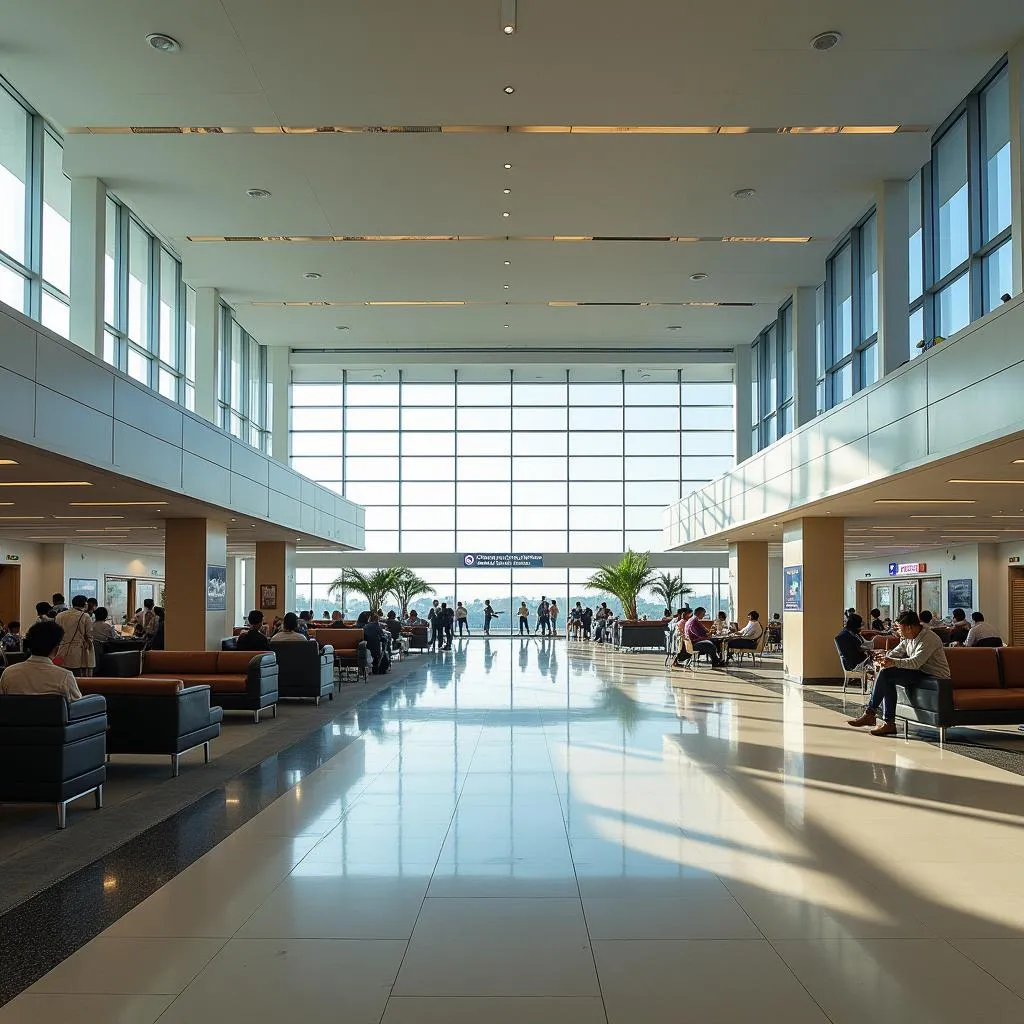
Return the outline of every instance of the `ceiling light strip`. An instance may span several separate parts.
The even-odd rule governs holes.
[[[534,235],[528,236],[498,235],[404,235],[319,235],[232,236],[214,235],[188,235],[185,240],[196,243],[314,243],[318,244],[360,242],[556,242],[601,243],[623,242],[636,243],[689,243],[768,244],[801,244],[827,240],[810,236],[594,236],[572,235]]]
[[[368,301],[298,300],[254,300],[240,305],[263,308],[382,308],[465,307],[472,306],[574,308],[591,307],[610,308],[754,308],[758,303],[750,302],[702,302],[614,301],[606,302],[567,300],[515,300],[511,301],[493,300],[402,300]]]

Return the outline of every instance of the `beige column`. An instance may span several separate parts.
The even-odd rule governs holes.
[[[227,585],[226,525],[222,522],[200,518],[167,519],[165,546],[166,581],[165,594],[165,645],[168,650],[218,650],[221,639],[230,635],[227,605]]]
[[[281,542],[258,542],[256,546],[255,569],[255,607],[261,609],[268,620],[272,620],[275,615],[283,615],[289,611],[301,611],[295,608],[295,544]],[[263,596],[266,584],[276,586],[276,605],[272,608],[264,606]]]
[[[737,542],[729,545],[729,577],[732,596],[733,620],[745,623],[747,614],[752,610],[758,611],[763,622],[769,619],[769,573],[768,544],[764,542]]]
[[[833,640],[841,625],[844,599],[844,520],[840,517],[827,516],[801,519],[785,523],[783,544],[784,586],[783,625],[784,670],[787,677],[805,684],[840,681],[842,677]],[[799,588],[794,587],[795,579],[799,579]]]

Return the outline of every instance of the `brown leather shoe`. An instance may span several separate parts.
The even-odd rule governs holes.
[[[871,710],[866,710],[859,718],[848,721],[848,725],[859,728],[869,726],[875,726],[877,721],[875,712]]]
[[[895,722],[885,722],[872,730],[870,734],[878,737],[893,736],[897,735],[897,728]]]

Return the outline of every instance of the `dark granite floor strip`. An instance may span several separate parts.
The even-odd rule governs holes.
[[[261,760],[202,793],[188,805],[142,831],[112,846],[97,857],[95,846],[87,863],[39,891],[8,909],[0,918],[0,1007],[116,921],[356,739],[359,734],[378,725],[390,703],[410,686],[426,685],[427,668],[435,656],[411,657],[386,677],[372,678],[355,704],[350,701],[321,703],[330,713],[305,736],[279,749],[265,752]],[[350,720],[354,708],[357,719],[356,732],[335,728]],[[52,866],[40,862],[36,848],[36,876]],[[3,889],[8,890],[8,869],[4,865]],[[103,884],[116,878],[116,887]],[[88,842],[83,830],[79,841]]]

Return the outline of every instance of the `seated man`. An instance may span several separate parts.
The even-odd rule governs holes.
[[[270,641],[263,631],[264,614],[258,610],[251,610],[247,617],[247,627],[238,637],[236,643],[236,649],[246,651],[270,651]]]
[[[748,613],[748,620],[743,630],[726,637],[725,644],[728,655],[727,660],[731,659],[731,650],[756,650],[763,633],[763,628],[759,620],[759,614],[755,609]]]
[[[964,645],[970,631],[970,627],[966,621],[966,612],[961,608],[956,608],[951,612],[952,624],[950,632],[950,645]]]
[[[684,641],[685,627],[692,614],[687,606],[678,610],[675,618],[669,627],[676,632],[675,642],[677,649],[676,655],[673,661],[673,667],[683,667],[690,661],[691,655],[686,649]]]
[[[724,668],[725,664],[718,647],[711,638],[711,635],[703,621],[706,611],[704,607],[694,609],[693,616],[687,622],[685,628],[685,635],[689,640],[693,649],[694,653],[703,653],[707,655],[714,670]]]
[[[283,641],[287,641],[308,642],[308,637],[302,633],[298,631],[299,618],[294,612],[289,612],[283,618],[281,631],[275,632],[271,639],[272,643]]]
[[[363,637],[367,644],[373,659],[373,673],[387,672],[390,667],[390,658],[389,654],[391,637],[382,627],[375,612],[370,612],[363,628]]]
[[[929,629],[933,629],[934,618],[932,612],[926,609],[921,611],[919,614],[919,620],[923,628]]]
[[[30,656],[24,662],[6,667],[0,677],[0,694],[37,694],[60,693],[70,702],[82,698],[73,672],[52,662],[64,637],[64,629],[53,620],[34,624],[27,632],[24,638],[24,649]]]
[[[107,608],[100,606],[95,609],[94,616],[95,620],[92,632],[94,641],[105,642],[115,641],[120,639],[120,635],[109,620],[109,613]]]
[[[870,611],[870,629],[877,632],[885,632],[885,627],[881,617],[881,613],[879,609],[875,608]]]
[[[981,640],[985,640],[998,637],[999,633],[993,626],[985,621],[984,615],[980,612],[973,612],[971,616],[973,624],[965,640],[965,646],[970,647],[977,646]]]
[[[950,670],[941,641],[933,631],[922,627],[917,614],[912,611],[904,611],[897,618],[897,629],[902,639],[897,646],[879,658],[881,669],[877,674],[870,700],[862,716],[848,722],[853,727],[876,726],[877,710],[882,709],[883,723],[872,729],[872,736],[890,736],[896,734],[896,720],[897,684],[911,686],[925,679],[950,679]]]
[[[2,636],[0,636],[0,648],[6,653],[13,653],[21,651],[22,643],[22,637],[20,631],[20,622],[16,620],[11,620],[6,629],[2,631]]]
[[[854,614],[848,618],[845,628],[834,638],[840,653],[842,665],[847,671],[856,672],[868,667],[872,663],[871,648],[871,642],[863,640],[859,634],[864,622],[859,614]]]

